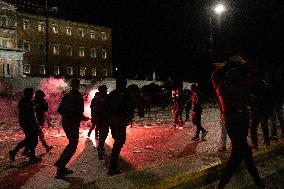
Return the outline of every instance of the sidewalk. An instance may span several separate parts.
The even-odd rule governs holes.
[[[180,159],[173,163],[163,166],[155,168],[145,170],[141,171],[135,171],[124,174],[106,178],[99,179],[94,182],[82,185],[82,188],[89,188],[112,189],[132,189],[136,188],[147,189],[162,188],[164,189],[169,188],[173,188],[185,185],[194,188],[201,185],[210,183],[218,179],[223,168],[225,163],[224,158],[230,154],[223,154],[219,157],[215,157],[220,155],[216,153],[211,156],[199,156],[187,157]],[[254,159],[256,162],[260,161],[264,161],[277,154],[284,152],[284,139],[275,143],[269,148],[263,146],[257,151],[253,151]]]

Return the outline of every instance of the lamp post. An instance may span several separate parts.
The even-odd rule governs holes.
[[[221,31],[221,18],[222,14],[226,11],[226,8],[224,4],[220,3],[216,5],[215,5],[211,11],[210,12],[209,22],[210,26],[210,49],[211,63],[213,58],[213,57],[212,53],[213,55],[213,31],[212,26],[213,28],[212,21],[212,14],[217,15],[218,23],[218,29],[219,41],[221,37],[220,35]]]

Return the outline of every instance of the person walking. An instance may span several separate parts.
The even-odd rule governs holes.
[[[134,112],[134,104],[132,101],[131,95],[126,91],[127,80],[121,75],[116,78],[116,89],[111,92],[106,96],[105,101],[105,113],[107,124],[110,126],[111,130],[112,137],[114,140],[113,146],[110,159],[110,163],[108,171],[108,175],[112,176],[120,173],[118,166],[118,160],[120,152],[126,140],[126,129],[133,116]]]
[[[54,165],[58,168],[57,169],[56,177],[63,177],[69,174],[73,174],[73,171],[65,167],[70,160],[76,151],[79,140],[79,129],[81,121],[86,121],[89,119],[83,115],[84,109],[84,100],[81,93],[79,91],[80,84],[80,80],[76,79],[72,79],[71,84],[71,91],[64,96],[59,106],[57,111],[62,117],[62,124],[64,132],[65,132],[69,142],[62,153],[59,158]]]
[[[241,161],[244,160],[246,167],[248,171],[252,177],[255,184],[260,187],[264,187],[263,183],[260,178],[258,171],[253,161],[252,151],[248,144],[247,139],[249,123],[249,110],[248,112],[250,90],[254,84],[253,74],[246,65],[242,58],[238,56],[234,56],[227,61],[224,66],[215,69],[212,75],[212,82],[219,98],[220,103],[222,108],[222,115],[224,119],[224,123],[229,137],[231,141],[232,147],[231,154],[219,181],[218,186],[219,189],[223,189],[229,181],[233,174],[237,169],[240,165]],[[220,74],[223,76],[221,80],[216,76]]]
[[[42,159],[36,156],[35,151],[38,141],[39,126],[36,119],[34,107],[34,104],[32,100],[34,93],[34,89],[32,88],[25,88],[23,91],[23,96],[20,100],[18,104],[19,114],[19,120],[20,126],[23,130],[25,137],[23,140],[18,143],[14,149],[9,151],[9,156],[10,160],[15,161],[15,157],[17,153],[20,149],[25,147],[29,153],[29,158],[30,156],[29,162],[32,163],[37,163],[41,161]]]
[[[192,140],[197,141],[199,140],[199,136],[201,130],[202,132],[201,140],[204,141],[206,136],[208,132],[202,127],[201,122],[202,109],[201,96],[200,92],[196,84],[192,84],[191,87],[191,92],[192,110],[192,122],[195,126],[196,124],[196,133]]]
[[[90,105],[91,113],[91,119],[92,125],[89,130],[87,136],[90,137],[93,130],[95,129],[95,135],[95,139],[98,140],[98,132],[95,128],[96,126],[96,121],[97,123],[96,118],[97,120],[95,113],[95,104],[98,98],[99,94],[99,92],[96,92],[95,95],[92,100]]]

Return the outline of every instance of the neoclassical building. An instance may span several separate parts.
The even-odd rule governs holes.
[[[84,79],[98,79],[112,77],[112,41],[111,28],[96,26],[89,24],[76,22],[62,19],[40,16],[18,11],[16,7],[4,1],[0,0],[0,75],[5,77],[28,76],[44,77],[48,76],[69,77],[76,77]]]

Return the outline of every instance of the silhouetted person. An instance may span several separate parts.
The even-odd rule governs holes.
[[[91,118],[94,119],[96,123],[96,135],[98,143],[98,149],[97,147],[98,152],[98,156],[101,161],[103,158],[103,154],[105,151],[104,144],[105,146],[105,141],[108,135],[109,129],[109,127],[106,122],[104,111],[104,100],[107,95],[107,89],[106,85],[102,85],[98,87],[99,93],[98,91],[98,96],[97,96],[92,100],[91,104],[91,108],[93,112],[92,116],[95,116]]]
[[[114,140],[110,161],[110,167],[109,165],[108,175],[112,175],[119,174],[118,164],[118,160],[120,152],[126,140],[126,129],[129,123],[132,118],[134,111],[134,105],[130,96],[126,89],[127,81],[123,76],[118,76],[116,80],[116,89],[109,93],[105,99],[105,108],[107,122],[111,129],[112,136]]]
[[[201,130],[202,132],[201,140],[205,140],[206,134],[207,136],[208,131],[207,131],[202,127],[201,122],[202,108],[201,95],[199,90],[198,89],[196,84],[192,84],[191,87],[191,93],[192,111],[192,122],[195,126],[196,124],[196,133],[192,140],[197,141],[199,140],[199,135]]]
[[[254,83],[247,65],[242,64],[243,62],[241,58],[237,56],[229,59],[223,67],[216,68],[212,75],[212,81],[222,107],[222,115],[224,118],[224,123],[228,134],[231,140],[232,148],[231,154],[224,171],[221,176],[218,186],[218,188],[223,188],[229,181],[233,174],[237,169],[240,165],[240,164],[243,159],[250,175],[253,177],[253,182],[259,186],[263,186],[259,176],[258,171],[254,164],[253,160],[252,151],[247,142],[248,129],[249,125],[249,114],[248,110],[250,89]],[[222,75],[222,79],[218,79],[217,75]]]
[[[189,120],[189,114],[191,107],[191,90],[186,90],[184,95],[185,95],[184,103],[185,113],[185,118],[186,116],[185,122],[188,122]]]
[[[97,123],[96,118],[97,120],[95,113],[95,102],[97,101],[99,94],[99,92],[96,92],[95,95],[92,100],[90,105],[91,111],[91,119],[92,125],[88,132],[87,136],[90,137],[90,136],[92,132],[95,129],[96,125],[96,121]],[[95,132],[95,139],[98,140],[98,133],[96,129]]]
[[[32,100],[34,93],[34,89],[32,88],[25,88],[23,92],[24,94],[23,96],[20,100],[18,104],[19,114],[19,120],[20,126],[23,130],[25,137],[22,141],[18,143],[14,150],[9,151],[10,158],[13,162],[17,153],[21,148],[25,147],[29,153],[28,155],[30,158],[29,162],[33,163],[37,163],[42,160],[41,159],[35,155],[35,151],[38,141],[39,126],[36,119],[34,107],[34,104]]]
[[[264,141],[265,146],[270,146],[270,141],[269,132],[268,121],[269,117],[273,114],[274,104],[275,106],[274,100],[273,93],[269,79],[267,75],[263,74],[264,75],[260,78],[255,86],[252,91],[253,91],[251,95],[251,117],[250,134],[252,143],[251,147],[254,149],[258,149],[258,141],[257,130],[259,123],[260,125],[262,130]]]
[[[76,151],[79,140],[79,132],[80,122],[83,120],[88,120],[88,118],[83,115],[84,109],[84,100],[81,93],[79,92],[80,80],[76,79],[72,79],[71,84],[71,91],[64,96],[59,106],[57,111],[62,117],[62,125],[67,137],[69,141],[68,145],[65,148],[63,152],[55,164],[57,170],[56,177],[63,177],[69,174],[73,174],[73,171],[67,168],[66,169],[66,165],[70,160]]]
[[[183,102],[181,89],[175,89],[177,90],[173,90],[172,98],[173,100],[173,110],[172,110],[174,118],[174,127],[179,129],[182,128],[183,128],[182,114],[183,108]]]

